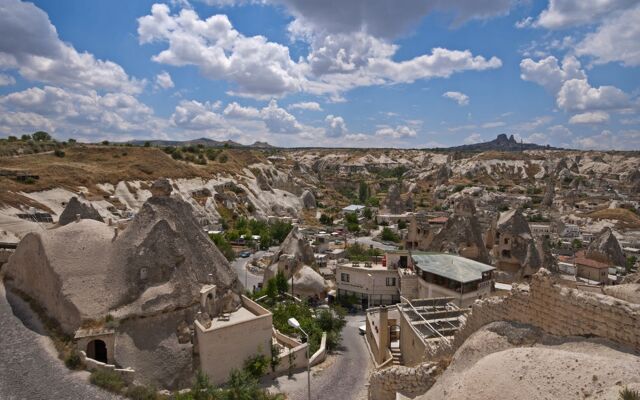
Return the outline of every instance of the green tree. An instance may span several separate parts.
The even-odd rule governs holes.
[[[361,203],[364,204],[369,197],[369,188],[366,182],[364,181],[360,181],[359,186],[358,197]]]
[[[270,225],[270,229],[273,240],[278,244],[282,243],[293,228],[292,224],[282,221],[275,221]]]
[[[49,133],[42,131],[38,131],[32,134],[33,140],[38,141],[48,141],[52,139]]]
[[[384,227],[382,231],[381,236],[382,240],[386,241],[399,242],[400,240],[399,236],[394,232],[394,231],[387,227]]]
[[[288,292],[289,288],[289,284],[287,279],[282,271],[278,271],[278,272],[275,277],[275,282],[278,293],[283,294]]]
[[[363,215],[367,220],[371,220],[373,216],[373,213],[371,209],[369,208],[365,208],[363,211]]]
[[[235,253],[230,243],[226,239],[223,235],[219,234],[211,234],[210,237],[216,246],[222,253],[228,261],[233,261],[235,258]]]
[[[150,147],[151,145],[152,144],[148,141],[145,141],[144,143],[144,147]]]
[[[272,238],[271,234],[268,229],[266,229],[260,232],[260,247],[262,250],[266,250],[270,247],[272,242]]]
[[[278,293],[278,287],[275,278],[270,278],[267,282],[265,293],[269,299],[274,300],[275,300]]]
[[[582,248],[583,246],[582,242],[581,240],[576,238],[572,242],[572,248],[573,246],[574,250],[578,250]]]
[[[401,221],[398,221],[398,229],[406,229],[407,227],[407,222],[403,220],[399,220]]]
[[[21,140],[24,141],[28,141],[32,139],[32,137],[31,136],[27,134],[23,134],[21,137]]]
[[[629,273],[634,266],[637,260],[637,257],[635,256],[628,256],[626,259],[626,265],[625,265],[627,273],[628,271]]]
[[[324,225],[329,226],[333,225],[333,218],[323,213],[322,213],[319,219],[319,222]]]

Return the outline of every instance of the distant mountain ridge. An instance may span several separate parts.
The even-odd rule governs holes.
[[[443,148],[438,150],[455,151],[470,151],[474,152],[493,151],[505,151],[544,150],[558,149],[547,145],[540,145],[532,143],[525,143],[516,141],[514,135],[500,134],[492,141]],[[232,140],[228,140],[220,141],[207,138],[200,138],[182,141],[174,140],[135,140],[127,142],[134,145],[143,146],[147,141],[150,145],[159,147],[174,146],[178,147],[182,146],[201,145],[207,147],[224,147],[256,149],[270,149],[281,148],[270,144],[266,142],[257,141],[249,145],[244,145]]]
[[[556,149],[548,145],[541,145],[530,143],[517,142],[513,135],[508,136],[505,134],[499,134],[496,139],[491,141],[464,145],[445,148],[448,150],[463,151],[513,151],[536,150]]]
[[[201,138],[183,141],[171,140],[134,140],[127,143],[131,144],[141,146],[148,142],[151,146],[179,146],[202,145],[206,147],[222,147],[247,148],[260,148],[264,149],[269,148],[275,147],[266,142],[257,141],[250,145],[244,145],[232,140],[219,141],[207,138]]]

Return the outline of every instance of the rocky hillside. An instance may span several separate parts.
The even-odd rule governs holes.
[[[175,195],[192,205],[202,226],[214,229],[223,220],[242,215],[265,219],[272,215],[315,220],[316,214],[305,210],[319,208],[328,214],[337,214],[340,208],[352,203],[363,203],[388,209],[393,212],[448,209],[462,196],[472,196],[479,211],[478,217],[484,229],[497,212],[519,205],[548,213],[560,210],[563,215],[594,222],[598,232],[604,227],[638,228],[640,219],[630,207],[640,194],[640,158],[637,153],[546,150],[510,151],[514,140],[500,137],[497,141],[509,144],[500,151],[443,151],[380,149],[304,149],[214,148],[196,144],[179,147],[150,147],[66,144],[62,154],[42,153],[0,158],[0,223],[20,225],[17,215],[31,209],[52,213],[55,223],[69,200],[75,196],[94,207],[103,218],[127,218],[135,214],[150,195],[149,186],[155,179],[163,177],[170,179]]]

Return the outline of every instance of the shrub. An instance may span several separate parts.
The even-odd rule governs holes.
[[[222,234],[211,234],[210,237],[216,246],[223,254],[227,260],[231,262],[235,259],[235,254],[231,245]]]
[[[389,228],[385,227],[382,231],[381,236],[382,240],[386,241],[399,242],[400,240],[399,236]]]
[[[101,142],[103,146],[104,145],[109,145],[109,141],[107,140],[105,140]]]
[[[324,225],[330,226],[333,225],[333,218],[323,213],[320,217],[319,220],[320,223]]]
[[[97,370],[91,373],[90,382],[93,384],[111,392],[117,393],[121,393],[126,386],[124,381],[118,373],[111,371]]]
[[[60,157],[61,158],[65,156],[65,152],[59,149],[56,149],[54,152],[54,154],[56,157]]]
[[[640,392],[636,390],[630,389],[626,387],[620,391],[619,394],[619,400],[640,400]]]
[[[150,147],[151,145],[149,141],[145,141],[143,146],[146,147]]]
[[[72,370],[76,370],[81,369],[82,365],[82,361],[80,356],[78,352],[74,350],[67,354],[64,360],[65,366],[68,368]]]
[[[265,355],[259,354],[249,358],[244,361],[243,369],[252,377],[258,379],[262,377],[267,371],[269,367],[269,361]]]
[[[226,154],[222,154],[218,157],[218,161],[221,163],[226,163],[228,160],[228,156]]]
[[[128,388],[126,392],[126,396],[131,399],[136,400],[155,400],[160,399],[160,397],[155,389],[155,388],[143,386],[137,386],[137,385]]]
[[[42,131],[34,132],[32,136],[35,141],[48,141],[52,139],[50,135],[46,132]]]

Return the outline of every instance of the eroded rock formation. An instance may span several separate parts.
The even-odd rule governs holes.
[[[590,244],[586,252],[586,256],[591,259],[617,266],[625,266],[626,260],[624,253],[618,241],[614,235],[611,229],[607,227],[603,229],[596,239]]]
[[[58,225],[66,225],[79,219],[91,219],[101,222],[105,222],[96,209],[91,205],[80,202],[77,197],[72,197],[69,201],[59,218]]]
[[[490,263],[489,256],[482,237],[482,231],[478,220],[475,214],[476,212],[473,200],[469,197],[463,197],[455,204],[454,213],[447,221],[440,231],[436,235],[428,248],[433,251],[454,253],[484,263]]]
[[[29,234],[21,241],[6,268],[6,274],[13,285],[37,301],[70,335],[86,325],[99,326],[109,314],[115,321],[115,359],[118,364],[136,369],[136,380],[159,387],[175,388],[187,384],[193,375],[193,344],[179,339],[180,325],[191,324],[200,305],[200,290],[205,285],[216,284],[215,312],[233,310],[240,302],[241,285],[230,265],[201,228],[192,213],[192,207],[180,199],[170,196],[172,186],[160,181],[153,189],[154,196],[148,199],[126,229],[119,234],[117,228],[89,219],[50,230]]]

